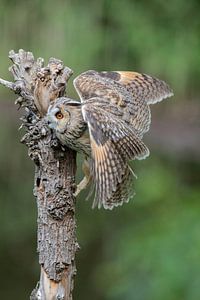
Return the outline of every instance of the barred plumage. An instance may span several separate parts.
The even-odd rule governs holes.
[[[81,99],[81,103],[67,98],[59,98],[51,105],[48,111],[49,126],[55,130],[57,136],[62,143],[86,155],[90,161],[90,171],[95,187],[95,198],[92,206],[103,207],[107,209],[111,209],[128,201],[133,192],[131,188],[132,184],[132,173],[128,164],[129,160],[146,158],[149,154],[149,150],[142,140],[143,134],[149,130],[151,116],[149,105],[155,103],[173,95],[172,91],[166,83],[160,80],[147,75],[134,72],[104,72],[88,71],[78,76],[74,81],[74,85]]]

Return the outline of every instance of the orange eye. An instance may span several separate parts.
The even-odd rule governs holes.
[[[55,115],[57,119],[62,119],[64,117],[62,113],[61,112],[57,112]]]

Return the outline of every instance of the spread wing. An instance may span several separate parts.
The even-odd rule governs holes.
[[[149,155],[149,150],[141,140],[143,134],[149,130],[151,116],[149,105],[155,103],[173,95],[172,91],[166,83],[150,76],[134,72],[104,72],[88,71],[78,76],[74,81],[74,85],[82,103],[82,111],[84,120],[88,124],[92,154],[92,169],[95,185],[95,195],[94,206],[101,207],[102,204],[105,208],[111,209],[115,206],[121,205],[124,202],[128,201],[130,194],[131,171],[128,165],[128,160],[135,159],[142,159]]]
[[[95,185],[95,195],[94,206],[98,205],[100,208],[102,204],[106,208],[111,209],[115,206],[121,205],[123,202],[127,202],[129,197],[130,183],[131,173],[127,163],[128,160],[133,159],[142,159],[149,155],[149,150],[145,145],[138,137],[132,128],[109,111],[102,108],[102,103],[106,105],[105,101],[98,98],[93,98],[82,106],[83,116],[88,125],[89,130],[92,155],[92,169]],[[112,109],[107,103],[107,107],[112,111]]]
[[[173,95],[173,93],[169,86],[163,81],[153,77],[135,72],[123,72],[121,71],[105,72],[88,71],[78,76],[74,81],[75,88],[81,99],[81,102],[86,103],[93,97],[99,97],[111,103],[113,108],[113,114],[117,114],[121,113],[121,118],[128,124],[133,127],[139,137],[142,137],[144,133],[148,131],[149,129],[151,118],[149,104],[153,104]]]
[[[101,72],[103,76],[104,76],[108,78],[114,76],[115,78],[115,82],[117,82],[125,87],[131,93],[133,97],[137,102],[141,101],[145,101],[148,104],[154,104],[161,101],[162,100],[173,95],[173,93],[171,89],[168,84],[161,80],[151,76],[145,74],[141,74],[137,72],[116,71],[118,72]]]

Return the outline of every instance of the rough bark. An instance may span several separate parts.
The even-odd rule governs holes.
[[[45,114],[51,102],[58,97],[64,95],[67,82],[73,72],[68,67],[64,67],[62,61],[52,58],[50,59],[48,65],[44,68],[44,63],[42,58],[35,60],[32,53],[19,50],[18,54],[11,50],[9,57],[14,64],[9,68],[14,77],[14,83],[0,79],[0,83],[9,88],[20,96],[15,102],[21,107],[25,107],[25,114],[22,118],[22,126],[26,130],[21,142],[27,145],[29,157],[35,162],[35,170],[34,193],[37,201],[38,215],[38,244],[39,262],[41,266],[41,271],[40,280],[30,297],[31,300],[54,300],[58,299],[71,300],[74,281],[74,276],[76,272],[75,261],[75,254],[78,247],[75,231],[76,227],[75,216],[75,199],[73,195],[75,188],[76,154],[75,152],[60,145],[58,141],[46,124]]]

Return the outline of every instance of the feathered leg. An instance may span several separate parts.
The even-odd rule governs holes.
[[[89,163],[87,159],[85,159],[82,165],[82,169],[85,176],[84,177],[81,181],[77,186],[76,190],[74,194],[75,197],[77,197],[79,193],[89,185],[92,179],[92,175],[90,171],[90,167]]]

